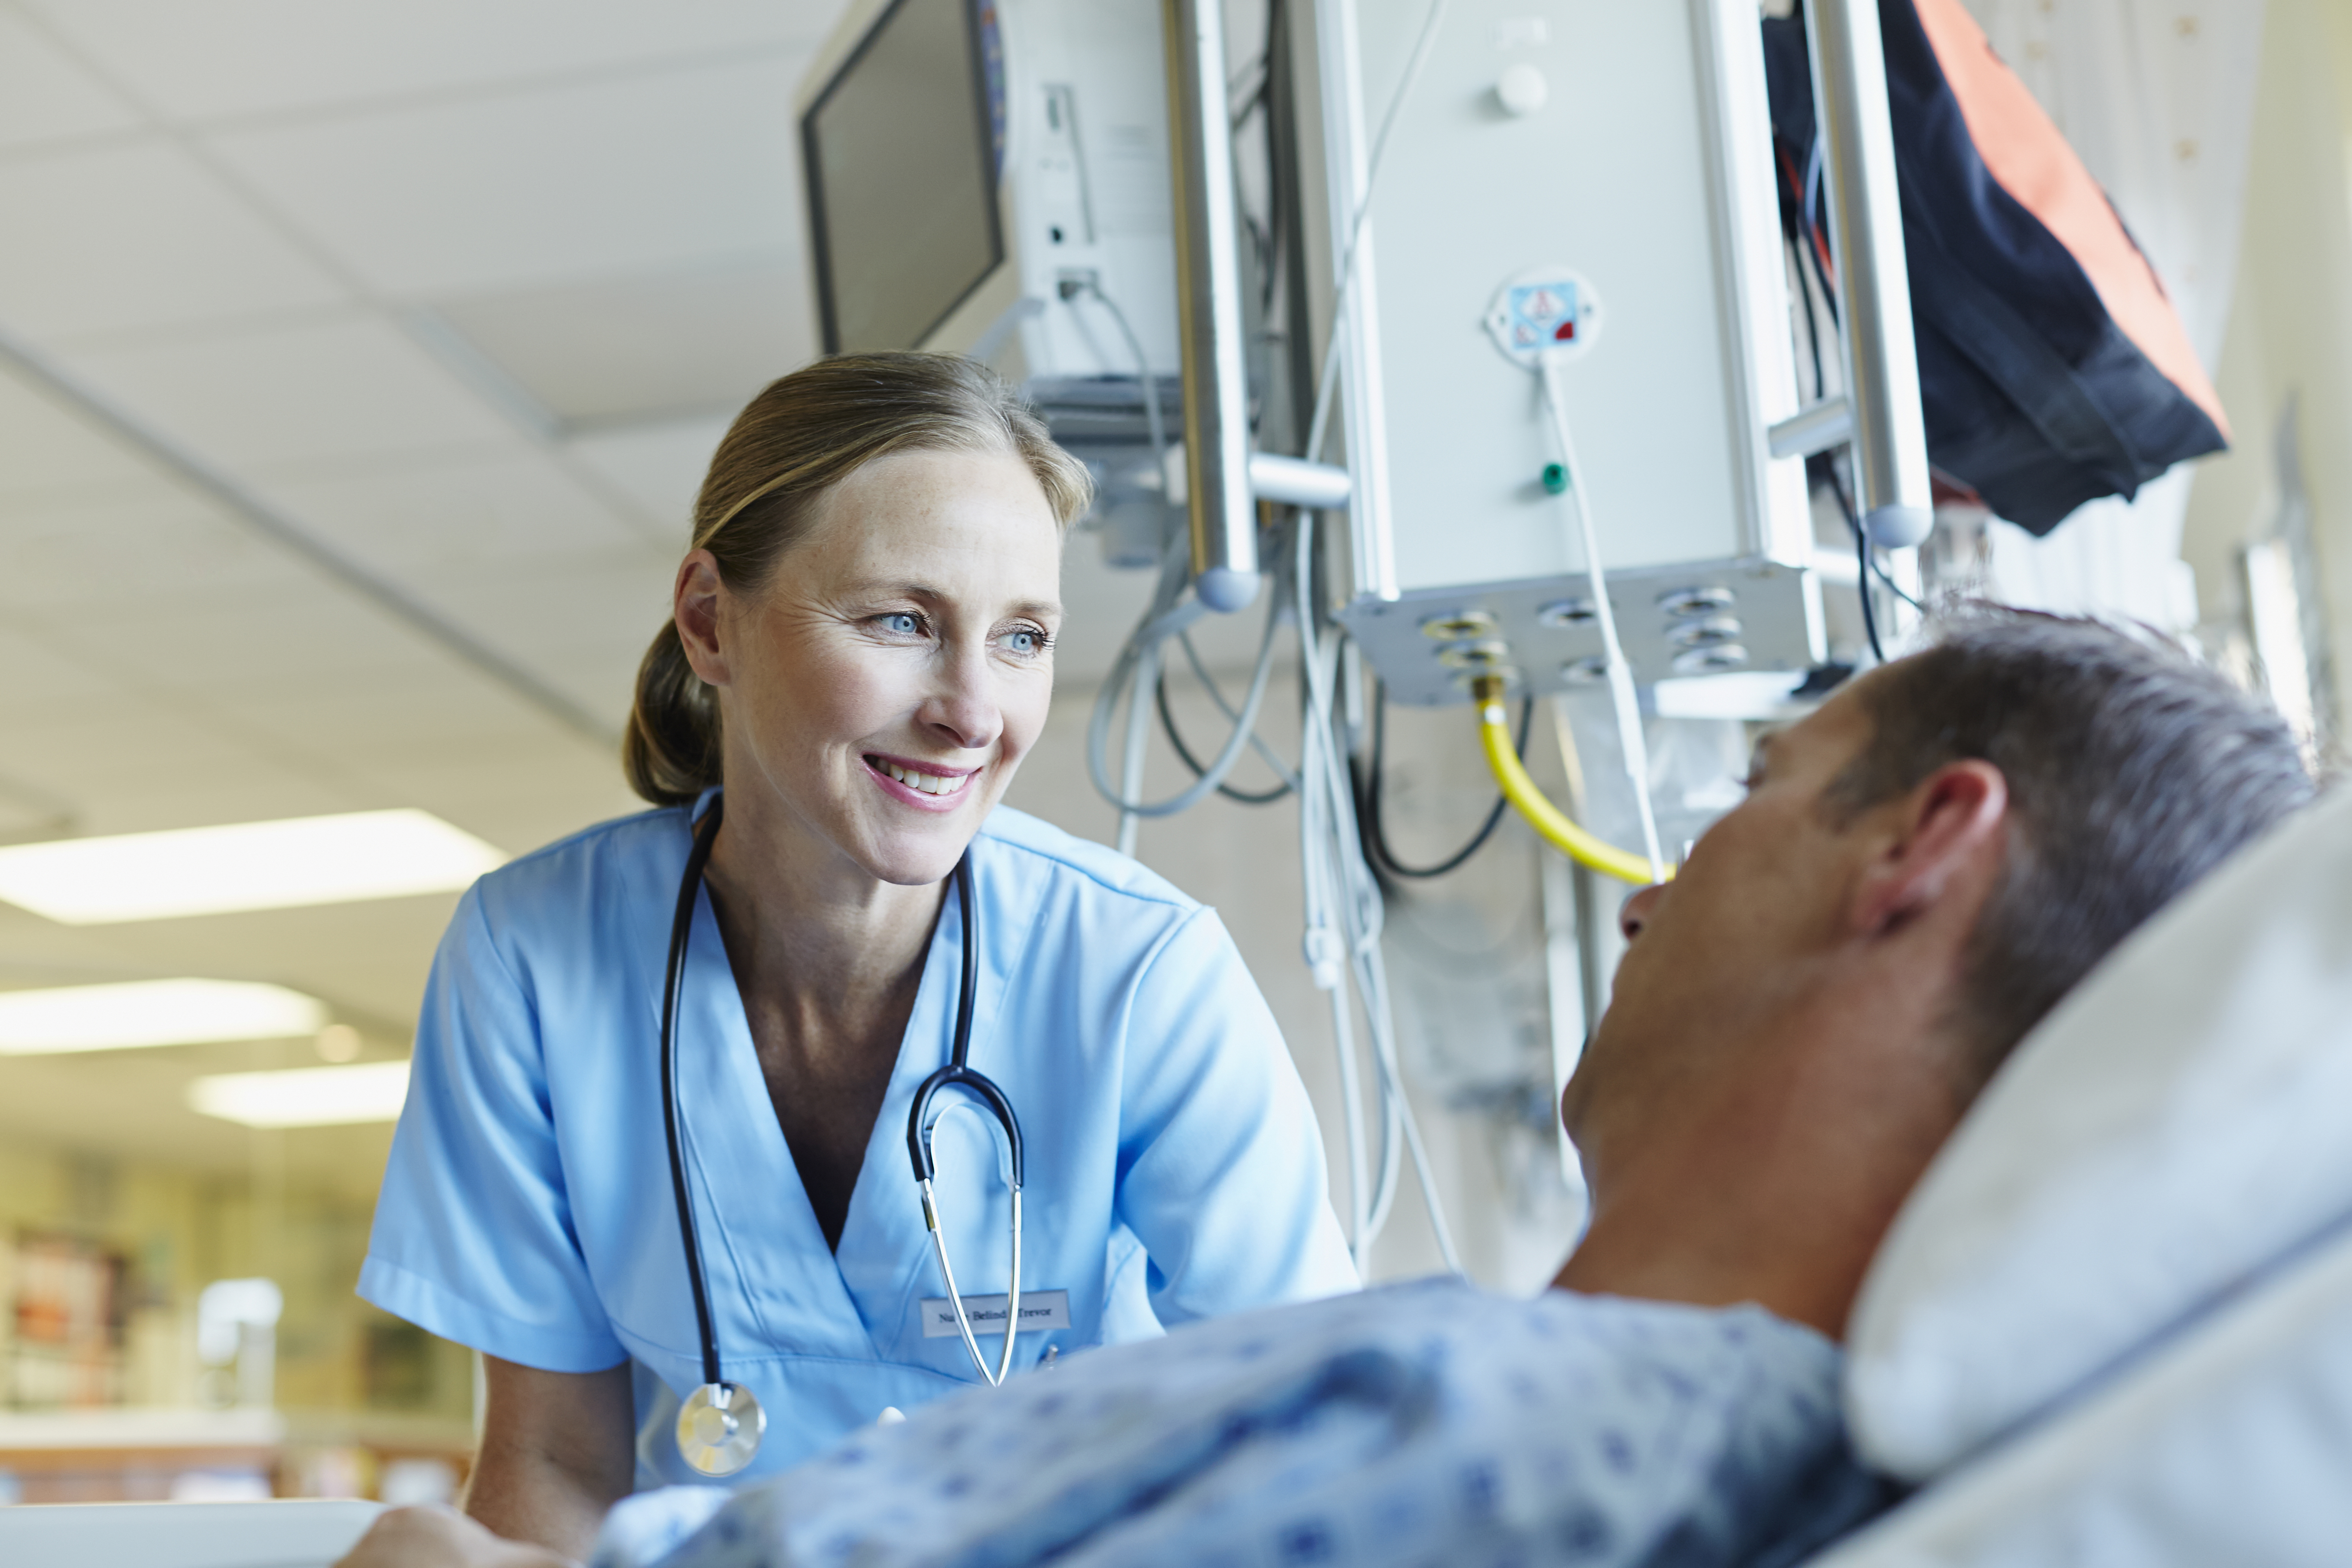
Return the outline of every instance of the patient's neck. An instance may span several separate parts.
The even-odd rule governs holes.
[[[1819,1017],[1790,1019],[1794,1036],[1732,1054],[1744,1067],[1721,1073],[1700,1096],[1652,1121],[1636,1145],[1591,1172],[1594,1209],[1588,1233],[1554,1281],[1559,1289],[1717,1306],[1750,1302],[1839,1340],[1869,1262],[1898,1207],[1964,1108],[1941,1064],[1951,1059],[1923,1018],[1911,1028],[1868,1006],[1845,1005]]]

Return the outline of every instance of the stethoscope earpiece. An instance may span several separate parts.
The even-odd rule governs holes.
[[[908,1142],[923,1211],[963,1343],[982,1378],[1000,1385],[1010,1371],[1019,1315],[1022,1228],[1023,1140],[1012,1102],[996,1084],[967,1065],[978,968],[977,917],[968,849],[954,871],[962,921],[961,970],[950,1064],[925,1079],[910,1108]],[[677,1107],[676,1035],[687,952],[702,877],[719,827],[724,796],[715,796],[695,837],[682,879],[673,923],[660,1023],[661,1078],[669,1162],[684,1251],[696,1313],[704,1380],[682,1403],[675,1433],[681,1456],[698,1473],[717,1478],[738,1474],[756,1456],[767,1424],[763,1409],[748,1389],[722,1378],[716,1334],[685,1171]],[[940,1089],[963,1089],[985,1107],[1005,1133],[1010,1159],[1012,1266],[1005,1337],[998,1365],[992,1371],[982,1357],[957,1287],[933,1193],[930,1103]]]

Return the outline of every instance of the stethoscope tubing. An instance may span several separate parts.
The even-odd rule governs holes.
[[[721,1383],[718,1345],[683,1155],[678,1105],[676,1034],[683,996],[683,973],[694,914],[705,870],[723,814],[723,796],[714,796],[694,839],[681,880],[669,945],[660,1029],[661,1082],[668,1160],[697,1324],[704,1384]]]
[[[990,1384],[1001,1384],[1010,1373],[1019,1319],[1023,1224],[1024,1144],[1018,1119],[1008,1096],[991,1079],[968,1066],[978,979],[978,922],[969,848],[953,870],[962,926],[960,982],[950,1061],[920,1084],[908,1109],[908,1148],[925,1217],[962,1342],[976,1370]],[[931,1105],[939,1092],[961,1089],[981,1102],[1005,1133],[1010,1171],[1012,1267],[1003,1342],[997,1366],[992,1371],[982,1353],[955,1277],[937,1209]],[[696,830],[681,879],[673,920],[660,1020],[660,1075],[668,1160],[686,1266],[694,1306],[705,1389],[725,1389],[717,1335],[685,1164],[678,1101],[677,1036],[690,932],[709,859],[723,816],[723,795],[715,795]]]

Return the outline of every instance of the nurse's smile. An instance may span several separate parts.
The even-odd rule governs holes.
[[[981,770],[936,763],[927,763],[869,753],[864,758],[875,780],[892,797],[922,811],[953,810],[969,782]]]

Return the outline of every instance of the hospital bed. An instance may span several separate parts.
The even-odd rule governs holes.
[[[1871,1270],[1850,1327],[1847,1412],[1864,1461],[1917,1488],[1904,1503],[1813,1560],[1814,1568],[1958,1568],[1979,1564],[2315,1564],[2352,1560],[2352,790],[2304,813],[2149,923],[2073,994],[2003,1068],[1906,1205]],[[0,1509],[0,1562],[156,1568],[323,1568],[364,1530],[373,1504],[287,1502]]]
[[[285,1500],[277,1501],[36,1505],[0,1508],[0,1563],[17,1568],[325,1568],[358,1541],[383,1506],[360,1500]]]

